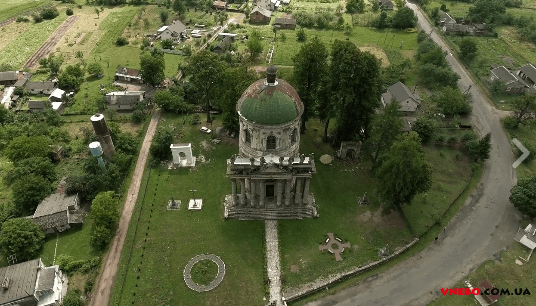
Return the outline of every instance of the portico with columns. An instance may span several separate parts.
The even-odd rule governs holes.
[[[276,78],[277,70],[274,65],[267,68],[267,77],[253,83],[243,94],[237,104],[240,128],[239,139],[239,153],[227,160],[227,174],[231,181],[231,194],[226,196],[224,218],[247,219],[298,219],[318,216],[313,195],[310,191],[310,183],[312,176],[316,171],[313,156],[299,155],[300,125],[304,107],[295,89],[286,81]]]

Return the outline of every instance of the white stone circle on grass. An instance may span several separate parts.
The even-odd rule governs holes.
[[[184,280],[187,286],[191,289],[198,292],[203,292],[212,290],[218,286],[221,282],[225,274],[225,265],[223,261],[217,256],[213,254],[202,254],[194,257],[188,262],[184,269],[183,274]],[[215,263],[218,267],[218,272],[215,278],[212,282],[207,285],[201,285],[194,282],[191,278],[191,270],[195,264],[203,260],[210,260]]]

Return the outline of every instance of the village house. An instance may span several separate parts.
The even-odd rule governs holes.
[[[521,67],[520,67],[516,74],[531,87],[536,90],[536,67],[535,67],[530,63],[529,63],[525,65]]]
[[[486,29],[486,23],[473,23],[469,21],[462,21],[458,23],[454,23],[450,22],[445,22],[442,28],[443,32],[447,34],[464,35],[485,35],[489,33]]]
[[[504,85],[503,92],[508,93],[520,93],[528,90],[529,86],[524,80],[517,76],[513,73],[503,66],[493,66],[490,72],[490,82],[502,82]]]
[[[14,85],[17,81],[19,78],[19,71],[7,71],[5,72],[0,72],[0,85]]]
[[[214,1],[213,4],[213,8],[217,10],[226,10],[227,8],[227,2],[223,1]]]
[[[145,96],[145,91],[120,91],[118,92],[111,92],[106,95],[105,99],[107,108],[116,110],[121,111],[129,111],[133,109],[135,104],[139,102],[144,100]]]
[[[250,20],[251,22],[260,23],[269,23],[271,18],[271,11],[268,10],[259,6],[257,6],[251,11],[250,16]]]
[[[46,267],[40,258],[0,268],[0,280],[2,280],[2,287],[0,291],[0,306],[56,306],[61,304],[67,291],[67,278],[62,273],[58,265]]]
[[[123,81],[137,83],[143,83],[141,73],[140,75],[139,70],[119,66],[116,71],[114,78],[115,81]]]
[[[56,82],[50,81],[44,81],[42,82],[27,82],[25,86],[25,87],[29,94],[42,95],[49,95],[53,92],[56,87]]]
[[[421,102],[421,99],[418,93],[412,93],[406,85],[401,82],[397,82],[389,87],[386,92],[382,94],[381,98],[381,102],[384,108],[388,104],[394,101],[400,104],[400,111],[406,114],[414,114],[419,107]]]
[[[220,54],[225,53],[229,48],[233,41],[233,38],[229,36],[226,36],[214,47],[213,52]]]
[[[55,193],[44,199],[38,206],[33,216],[29,217],[37,224],[40,225],[47,234],[58,233],[71,228],[70,224],[78,224],[83,223],[83,215],[80,211],[79,204],[79,199],[78,195],[67,196],[65,193],[59,194]]]
[[[394,9],[394,5],[393,5],[392,1],[388,0],[377,0],[380,5],[380,7],[384,10],[392,10]]]
[[[160,40],[164,40],[169,39],[173,41],[173,43],[179,43],[182,39],[186,39],[187,37],[186,31],[187,27],[181,22],[179,20],[175,20],[169,25],[159,34],[157,35],[157,39]]]
[[[28,110],[32,112],[41,111],[43,111],[46,107],[45,102],[43,101],[29,101],[28,104]]]
[[[440,17],[440,18],[439,22],[441,26],[444,26],[446,24],[456,24],[456,20],[452,17],[447,12],[443,12],[443,13]]]
[[[281,29],[295,29],[296,25],[296,23],[295,19],[287,15],[285,16],[276,18],[274,23],[274,27],[275,26]]]

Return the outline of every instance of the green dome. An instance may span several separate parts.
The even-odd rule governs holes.
[[[274,125],[286,123],[295,119],[299,114],[298,106],[301,102],[298,97],[296,102],[292,97],[293,95],[297,96],[294,89],[288,91],[289,84],[279,79],[280,83],[279,86],[269,87],[265,87],[259,90],[247,90],[243,96],[243,100],[239,110],[242,116],[248,120],[262,124]],[[259,89],[260,82],[256,82],[249,89]],[[245,94],[248,93],[254,92],[254,94]]]

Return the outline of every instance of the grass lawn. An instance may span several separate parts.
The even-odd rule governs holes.
[[[320,277],[344,271],[379,259],[377,251],[387,244],[393,250],[410,242],[413,238],[404,222],[397,213],[382,215],[381,204],[375,195],[375,182],[368,171],[369,165],[364,164],[356,165],[336,161],[329,165],[324,165],[316,161],[317,173],[312,179],[311,190],[314,194],[320,217],[316,219],[309,219],[298,221],[280,221],[279,231],[283,286],[294,287],[314,280]],[[448,148],[425,147],[427,161],[434,166],[434,182],[431,190],[415,199],[411,206],[404,206],[405,213],[416,234],[420,236],[427,229],[434,225],[436,219],[443,214],[448,207],[465,188],[469,181],[471,171],[467,160],[462,154],[459,160],[455,160],[456,150]],[[300,153],[314,153],[317,158],[324,154],[334,154],[333,149],[321,141],[323,129],[318,121],[312,120],[308,122],[306,135],[302,136]],[[318,246],[325,240],[327,232],[332,232],[344,241],[349,241],[353,246],[342,254],[344,261],[336,262],[331,254],[318,252]],[[371,199],[371,206],[358,206],[356,199],[366,192]],[[453,175],[459,178],[455,183],[452,179]]]
[[[55,234],[47,236],[46,241],[40,256],[45,264],[47,266],[52,265],[56,248],[56,261],[58,256],[63,254],[71,256],[76,260],[88,260],[95,256],[101,255],[100,252],[95,251],[90,245],[90,226],[91,220],[87,217],[85,217],[83,225],[76,225],[67,231],[59,234],[58,239]],[[56,239],[57,241],[57,250],[56,247]]]
[[[211,149],[202,149],[200,141],[209,141],[210,137],[198,131],[199,126],[191,126],[181,127],[183,120],[178,116],[165,114],[162,124],[175,126],[177,135],[184,133],[184,137],[176,141],[193,143],[194,156],[204,155],[208,163],[198,163],[195,172],[188,169],[170,170],[161,166],[147,169],[122,255],[120,266],[110,305],[156,305],[264,305],[263,297],[267,297],[263,281],[265,260],[263,255],[264,223],[260,221],[249,221],[223,220],[223,196],[230,192],[230,184],[224,173],[226,168],[225,159],[237,151],[236,146],[222,143]],[[214,253],[224,261],[226,266],[226,273],[222,283],[212,291],[200,293],[190,290],[183,281],[183,270],[190,258],[202,253]],[[187,201],[191,196],[190,189],[197,189],[196,197],[203,197],[203,211],[187,211]],[[167,202],[171,197],[182,202],[180,211],[166,211]]]
[[[0,205],[2,205],[6,203],[9,203],[12,199],[12,197],[11,188],[9,187],[5,184],[3,179],[8,172],[13,168],[13,164],[9,160],[8,158],[4,156],[0,156],[0,179],[1,177],[0,186],[1,186],[0,191]]]
[[[528,248],[514,241],[509,248],[501,252],[497,259],[486,262],[479,267],[470,275],[454,285],[453,288],[461,288],[465,287],[463,281],[470,280],[471,285],[475,286],[479,286],[482,281],[487,280],[497,288],[509,289],[511,295],[501,296],[495,305],[500,306],[530,306],[534,305],[534,292],[536,292],[536,286],[534,286],[535,278],[536,261],[532,258],[528,263],[524,261],[522,266],[515,264],[515,260],[521,256],[526,259]],[[435,300],[428,306],[453,306],[478,305],[473,296],[448,296],[448,295]],[[514,294],[514,289],[520,290],[518,288],[526,288],[530,291],[531,295],[522,295],[518,296]]]
[[[67,17],[64,10],[60,10],[60,14],[55,18],[51,20],[46,20],[36,24],[32,22],[28,29],[19,35],[16,40],[13,41],[0,52],[0,63],[7,63],[18,69],[22,67],[30,56],[34,53],[63,22]]]
[[[316,36],[331,50],[331,46],[334,40],[346,40],[347,38],[360,47],[376,47],[377,51],[371,50],[368,51],[376,52],[385,54],[383,50],[417,50],[417,33],[407,33],[403,31],[387,30],[379,30],[371,28],[360,27],[354,26],[351,35],[346,35],[343,31],[308,29],[304,29],[308,38]],[[304,42],[297,42],[296,37],[296,31],[290,30],[282,30],[277,33],[285,33],[286,37],[285,42],[278,38],[274,53],[273,63],[279,65],[289,66],[293,65],[292,58],[299,50]],[[403,49],[398,48],[402,40],[404,42]]]
[[[23,12],[36,9],[42,6],[51,4],[54,1],[46,0],[3,0],[0,9],[0,21],[19,15]]]

